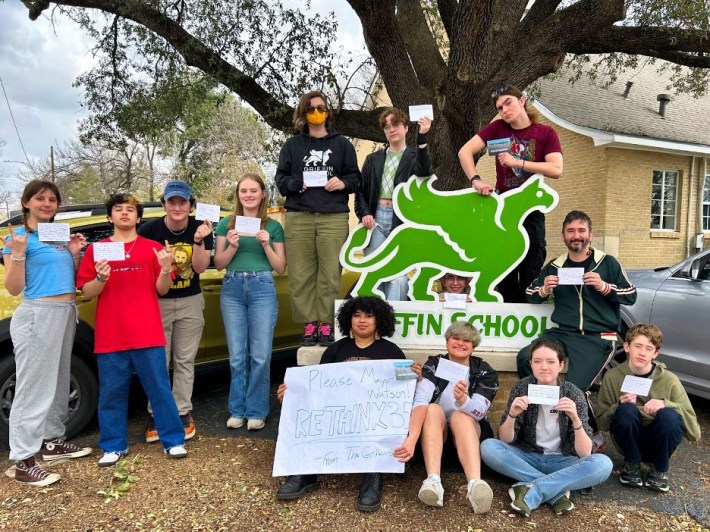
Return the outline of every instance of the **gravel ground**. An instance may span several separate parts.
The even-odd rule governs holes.
[[[116,468],[97,468],[97,452],[91,457],[50,465],[63,476],[59,483],[44,489],[26,487],[4,479],[0,507],[0,530],[59,530],[104,531],[162,530],[169,531],[196,530],[462,530],[564,530],[569,531],[704,530],[698,523],[686,515],[675,516],[572,495],[578,509],[564,517],[556,517],[548,507],[541,507],[527,520],[509,512],[508,483],[493,481],[494,503],[490,513],[475,516],[466,503],[463,474],[455,472],[444,472],[445,504],[443,509],[425,507],[415,496],[425,472],[420,465],[410,466],[406,475],[387,475],[382,508],[373,514],[362,513],[353,508],[361,476],[357,475],[322,476],[322,489],[295,501],[276,501],[274,494],[282,480],[271,476],[275,442],[241,437],[198,436],[189,442],[190,456],[184,460],[169,460],[157,444],[134,444],[123,466]],[[126,481],[130,487],[120,495],[106,496],[111,487],[118,488]],[[115,473],[132,476],[128,480],[115,478]]]

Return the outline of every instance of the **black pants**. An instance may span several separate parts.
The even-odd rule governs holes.
[[[534,211],[523,221],[523,226],[529,236],[530,246],[526,255],[518,266],[512,271],[498,284],[497,289],[506,303],[526,303],[525,290],[539,274],[544,264],[546,256],[545,225],[545,219],[544,214],[538,211]]]
[[[681,417],[674,409],[664,408],[658,411],[650,424],[643,426],[641,414],[636,405],[628,403],[621,403],[612,417],[611,426],[611,433],[618,447],[622,450],[625,460],[632,463],[651,462],[657,471],[666,472],[669,468],[669,459],[681,442],[686,428]]]

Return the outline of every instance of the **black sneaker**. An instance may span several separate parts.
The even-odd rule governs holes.
[[[380,473],[367,473],[363,475],[356,506],[357,509],[364,512],[373,512],[378,510],[381,506],[381,501],[383,485],[383,475]]]
[[[289,500],[298,498],[307,493],[318,490],[320,487],[320,483],[318,480],[317,475],[292,475],[287,477],[285,481],[277,491],[276,498],[280,500]]]
[[[309,322],[304,325],[304,331],[300,339],[300,346],[315,346],[318,342],[318,325],[315,321],[313,322]]]
[[[62,439],[56,437],[55,439],[43,442],[42,449],[42,459],[48,462],[65,458],[79,458],[91,454],[93,448],[87,447],[79,447],[71,443],[66,442]]]
[[[159,437],[157,429],[155,425],[155,421],[153,416],[149,415],[147,420],[145,432],[145,439],[146,443],[150,443],[159,441]]]
[[[670,488],[668,480],[668,473],[657,471],[653,466],[646,480],[645,485],[650,489],[657,491],[664,492],[668,492]]]
[[[642,476],[640,463],[632,463],[628,462],[625,466],[620,475],[619,479],[620,483],[633,487],[641,487],[644,485]]]
[[[184,440],[188,440],[195,436],[196,430],[193,418],[190,411],[186,414],[180,416],[184,429],[185,433]]]
[[[319,336],[318,344],[321,346],[328,346],[334,343],[334,337],[331,324],[327,322],[322,322],[319,327],[318,332],[318,338]]]

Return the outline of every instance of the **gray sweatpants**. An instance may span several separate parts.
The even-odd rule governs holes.
[[[16,367],[16,381],[15,394],[9,420],[10,461],[23,460],[35,455],[42,446],[43,439],[62,438],[65,433],[64,419],[67,415],[70,381],[71,355],[77,319],[77,309],[73,302],[63,302],[32,300],[23,300],[11,318],[10,331],[14,348]]]

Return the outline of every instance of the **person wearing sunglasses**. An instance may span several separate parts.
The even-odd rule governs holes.
[[[520,186],[535,173],[556,179],[561,177],[563,169],[562,147],[556,131],[550,126],[539,123],[538,114],[528,106],[527,99],[518,88],[511,85],[504,85],[492,92],[491,99],[499,116],[483,128],[460,149],[458,154],[461,166],[474,189],[482,195],[489,195],[493,192],[502,193]],[[523,225],[528,234],[530,245],[526,255],[518,266],[498,284],[498,289],[505,302],[522,303],[526,301],[525,290],[540,272],[546,257],[545,226],[544,214],[534,210],[525,219]],[[496,154],[496,182],[494,186],[481,180],[473,158],[492,143],[505,148],[502,152]]]
[[[349,232],[348,219],[349,215],[348,196],[358,190],[361,177],[354,148],[350,141],[339,133],[330,130],[332,115],[325,95],[320,91],[310,91],[302,96],[293,113],[293,125],[298,134],[288,139],[280,151],[275,180],[280,193],[286,198],[285,248],[289,266],[288,282],[293,321],[305,324],[300,343],[305,346],[333,344],[334,339],[332,326],[334,311],[334,301],[339,295],[341,272],[339,253]]]
[[[401,109],[390,107],[380,113],[379,124],[383,129],[387,142],[386,147],[367,156],[362,169],[362,184],[355,196],[355,211],[359,219],[372,233],[369,245],[364,251],[366,257],[382,245],[392,231],[403,222],[394,213],[392,200],[394,189],[398,184],[406,182],[413,174],[424,178],[434,173],[427,144],[427,136],[432,121],[426,117],[420,118],[418,122],[417,149],[406,146],[406,136],[408,132],[409,118]],[[379,287],[387,300],[401,301],[407,299],[408,277],[404,275],[393,280],[381,283]]]

